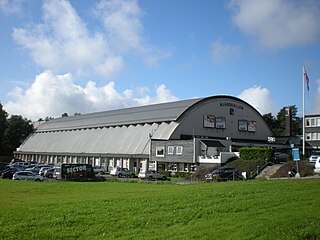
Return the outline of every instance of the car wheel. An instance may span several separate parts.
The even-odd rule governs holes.
[[[54,175],[50,174],[49,173],[48,178],[53,178],[53,176]]]
[[[122,176],[122,174],[120,172],[118,175],[118,178],[121,178]]]
[[[130,177],[133,178],[136,176],[133,174],[132,173]]]
[[[164,177],[161,179],[165,181],[167,178],[166,176],[162,176]]]
[[[38,182],[42,181],[39,179],[34,180],[37,182]]]
[[[149,175],[148,180],[153,181],[153,177],[151,175],[150,177]]]

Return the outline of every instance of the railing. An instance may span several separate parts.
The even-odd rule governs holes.
[[[269,161],[267,159],[264,164],[260,166],[261,165],[257,166],[257,168],[256,169],[251,171],[248,176],[247,178],[249,179],[253,179],[254,178],[262,172],[268,165]]]

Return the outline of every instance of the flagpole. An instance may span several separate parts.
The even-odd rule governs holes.
[[[302,78],[302,93],[303,97],[302,95],[303,101],[302,107],[303,113],[302,112],[303,116],[303,134],[302,145],[303,143],[302,149],[303,147],[302,152],[304,157],[305,153],[305,92],[304,88],[305,90],[305,85],[304,81],[305,75],[304,77],[305,69],[303,65]]]

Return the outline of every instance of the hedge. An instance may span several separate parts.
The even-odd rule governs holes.
[[[243,147],[245,148],[240,148],[239,153],[240,151],[240,159],[245,160],[267,160],[273,157],[273,150],[268,148],[250,147]]]

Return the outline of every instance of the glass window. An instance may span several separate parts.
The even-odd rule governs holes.
[[[306,140],[310,140],[311,138],[311,133],[307,133],[306,136]]]
[[[317,118],[316,121],[316,126],[319,127],[320,127],[320,118]]]
[[[312,140],[317,140],[317,133],[313,132],[315,133],[312,133]]]
[[[164,155],[165,147],[163,146],[156,146],[156,156],[159,157],[164,157]]]
[[[311,125],[310,120],[311,119],[306,119],[306,126],[310,127],[309,126]]]
[[[183,146],[177,146],[176,149],[176,154],[178,155],[182,155],[183,153]]]
[[[311,120],[311,125],[312,127],[315,126],[315,119],[313,117]]]
[[[174,153],[174,146],[168,146],[168,155],[173,155]]]

